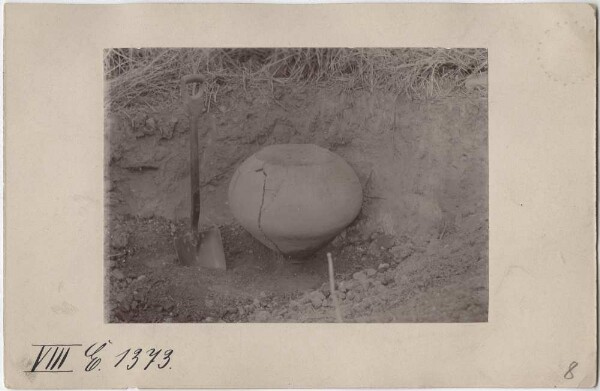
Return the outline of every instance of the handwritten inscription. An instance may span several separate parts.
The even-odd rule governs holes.
[[[82,346],[79,344],[43,344],[41,345],[31,345],[39,348],[37,356],[31,368],[28,372],[53,372],[57,373],[66,372],[73,372],[73,369],[67,369],[63,367],[70,353],[71,347]]]
[[[171,368],[172,357],[174,353],[173,349],[129,347],[117,354],[113,354],[121,349],[112,351],[113,344],[111,340],[96,342],[88,345],[78,344],[36,344],[32,345],[36,350],[36,357],[30,369],[24,372],[37,373],[71,373],[81,369],[85,372],[99,371],[105,367],[104,362],[108,362],[111,368],[122,368],[127,371],[139,368],[144,371],[154,369],[159,370]]]
[[[572,362],[571,362],[566,373],[564,374],[564,378],[568,380],[570,380],[574,378],[573,370],[578,366],[578,362],[574,361]]]

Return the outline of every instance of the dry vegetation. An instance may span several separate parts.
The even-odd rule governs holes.
[[[483,49],[406,48],[402,49],[287,48],[275,49],[224,49],[158,48],[130,49],[106,49],[104,57],[105,79],[107,83],[106,104],[109,111],[120,111],[140,104],[140,100],[151,106],[178,102],[179,96],[178,82],[184,74],[201,73],[208,76],[206,102],[216,102],[219,90],[226,87],[242,88],[246,91],[256,89],[273,94],[275,86],[298,85],[335,85],[348,90],[387,91],[395,93],[405,93],[417,99],[442,97],[462,92],[467,77],[487,71],[487,51]]]

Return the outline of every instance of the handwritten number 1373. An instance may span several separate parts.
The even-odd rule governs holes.
[[[144,367],[143,369],[147,370],[153,362],[158,359],[162,360],[162,364],[157,363],[158,369],[163,369],[169,364],[173,350],[171,349],[166,350],[163,352],[161,348],[157,350],[152,348],[146,352],[150,358],[150,359]],[[130,363],[126,365],[127,370],[130,370],[134,368],[138,362],[143,351],[142,349],[135,349],[130,357]],[[125,359],[128,356],[132,349],[127,349],[114,357],[121,357],[118,362],[114,366],[115,368],[119,366]],[[160,355],[162,351],[162,356]]]

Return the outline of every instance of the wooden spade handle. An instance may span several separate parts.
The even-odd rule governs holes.
[[[190,215],[192,232],[197,236],[200,211],[200,194],[199,171],[199,160],[198,123],[203,110],[203,90],[191,96],[188,91],[187,85],[191,83],[203,83],[206,79],[201,75],[188,75],[181,78],[181,88],[185,108],[190,118],[190,173],[191,195],[191,211]]]

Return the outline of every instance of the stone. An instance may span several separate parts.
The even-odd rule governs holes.
[[[125,248],[128,244],[129,240],[128,234],[124,232],[117,232],[111,236],[110,245],[114,248],[118,250]]]
[[[374,242],[379,248],[388,249],[392,248],[394,246],[395,242],[395,237],[392,235],[381,235],[383,236],[378,236],[374,241]]]
[[[400,260],[404,260],[414,253],[414,249],[412,246],[408,246],[404,245],[405,246],[396,246],[392,247],[390,251],[394,256],[396,259]]]
[[[353,274],[353,279],[354,279],[358,281],[362,281],[367,279],[367,275],[365,272],[361,271]]]
[[[167,139],[167,140],[172,138],[175,131],[178,123],[179,121],[176,117],[172,117],[166,122],[168,123],[161,122],[159,127],[160,133],[160,138],[163,139]]]
[[[374,241],[369,244],[368,251],[371,255],[375,256],[379,256],[380,252],[380,246]]]
[[[350,281],[346,281],[345,284],[348,290],[353,289],[359,285],[359,282],[355,280],[348,280]]]
[[[111,274],[114,278],[118,280],[122,280],[125,279],[125,275],[124,274],[121,270],[117,269],[113,269],[111,273]]]
[[[394,282],[394,280],[393,278],[386,275],[384,275],[381,281],[381,284],[385,286],[386,286]]]
[[[360,182],[354,171],[342,158],[330,151],[312,144],[280,144],[268,146],[251,156],[238,167],[231,179],[228,195],[230,208],[233,215],[245,229],[266,246],[274,250],[290,256],[310,254],[335,237],[353,221],[361,210],[363,196]]]
[[[325,299],[325,296],[319,291],[315,291],[310,294],[310,301],[314,308],[320,308],[322,304]]]
[[[349,284],[346,282],[344,281],[339,284],[339,291],[344,293],[348,291],[349,289]]]
[[[124,292],[120,292],[115,296],[115,300],[120,303],[124,301],[126,297],[126,294]]]
[[[375,275],[376,274],[376,270],[371,268],[367,269],[366,272],[367,276],[371,277]]]
[[[389,269],[390,266],[389,263],[383,263],[379,265],[378,270],[380,271],[384,271],[388,269]]]
[[[145,132],[149,133],[147,134],[152,134],[155,132],[157,125],[156,126],[156,121],[154,118],[150,117],[145,121]]]

